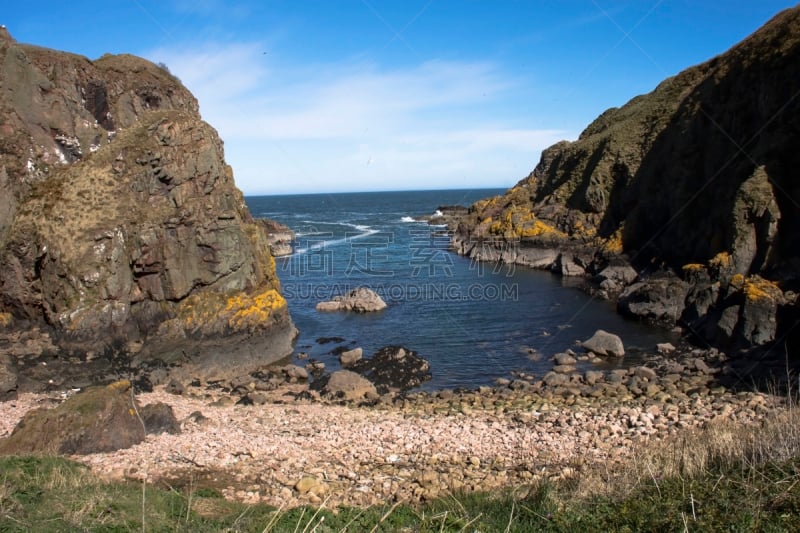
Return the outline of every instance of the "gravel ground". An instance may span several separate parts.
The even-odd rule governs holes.
[[[402,407],[358,407],[305,402],[251,406],[221,405],[208,395],[178,396],[159,390],[137,396],[141,403],[164,402],[172,406],[184,429],[180,435],[149,435],[146,441],[127,450],[76,457],[105,479],[145,479],[177,486],[213,486],[228,498],[290,507],[305,503],[335,505],[372,505],[390,500],[415,501],[436,497],[455,490],[485,490],[523,485],[541,477],[557,478],[572,475],[580,466],[623,463],[637,444],[720,419],[756,422],[767,413],[771,398],[758,394],[695,397],[678,405],[642,402],[621,406],[602,405],[602,399],[586,405],[542,405],[505,411],[443,408],[448,403],[431,399],[436,408]],[[0,404],[0,438],[8,435],[22,416],[31,408],[53,406],[64,396],[23,394],[16,400]],[[191,414],[199,412],[204,416],[198,421]]]

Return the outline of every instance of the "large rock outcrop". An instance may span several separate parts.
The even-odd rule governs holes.
[[[726,347],[745,348],[779,339],[799,319],[795,299],[800,268],[800,186],[795,170],[800,166],[800,129],[800,7],[786,10],[728,52],[662,82],[652,93],[635,98],[622,107],[608,110],[589,125],[576,142],[561,142],[545,150],[535,170],[504,195],[475,203],[457,228],[452,242],[459,253],[551,269],[565,275],[596,275],[609,265],[628,260],[638,269],[640,286],[628,293],[624,311],[680,320],[698,334]],[[643,305],[654,291],[669,295],[667,307],[663,296],[654,297],[656,307]],[[625,287],[606,283],[607,294],[616,298]],[[664,271],[671,271],[681,277],[667,287]],[[658,287],[647,287],[652,273]]]
[[[52,338],[61,353],[114,355],[117,360],[138,363],[158,359],[168,364],[182,362],[185,371],[214,375],[252,360],[262,364],[289,354],[294,332],[276,274],[265,225],[252,218],[223,155],[223,145],[215,130],[201,120],[196,99],[164,68],[130,55],[104,56],[94,62],[76,55],[16,43],[4,29],[0,30],[0,240],[0,315],[21,327],[35,325]]]
[[[162,403],[141,406],[131,392],[131,383],[123,380],[103,387],[94,387],[75,395],[56,407],[35,409],[27,413],[8,438],[0,440],[0,455],[13,455],[37,453],[82,455],[109,452],[128,448],[143,441],[146,435],[166,432],[179,433],[180,429],[171,407]]]

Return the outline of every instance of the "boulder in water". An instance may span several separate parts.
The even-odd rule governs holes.
[[[380,393],[385,393],[391,391],[404,391],[418,386],[432,378],[428,361],[419,356],[413,351],[400,346],[387,346],[379,350],[370,359],[362,359],[350,365],[349,369],[362,375],[374,383]]]
[[[343,311],[366,312],[373,312],[385,309],[387,306],[381,297],[374,291],[365,287],[359,287],[342,296],[335,296],[332,301],[321,302],[317,304],[316,309],[319,311]]]
[[[582,343],[582,347],[588,351],[598,355],[620,357],[624,356],[625,352],[623,343],[619,336],[607,332],[603,330],[597,330],[591,338]]]

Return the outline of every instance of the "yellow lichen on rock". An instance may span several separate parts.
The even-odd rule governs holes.
[[[493,222],[490,227],[490,232],[494,234],[509,237],[529,238],[534,237],[545,237],[566,238],[567,235],[537,218],[534,213],[524,207],[512,206],[506,210],[505,215],[501,218]]]
[[[620,254],[624,251],[621,226],[618,230],[611,235],[602,243],[601,248],[605,253],[614,254]]]
[[[131,388],[131,382],[128,380],[120,380],[107,385],[107,388],[112,391],[125,391]]]
[[[702,271],[705,267],[706,266],[700,263],[690,263],[682,266],[682,270],[687,273],[693,272],[697,272]]]
[[[13,317],[14,316],[9,313],[4,312],[0,312],[0,327],[8,327],[12,325],[13,321]]]
[[[730,254],[727,252],[720,252],[713,257],[709,262],[709,265],[718,269],[723,269],[729,267],[731,264],[732,259]]]
[[[487,209],[496,206],[500,199],[499,195],[481,200],[475,202],[474,207],[478,213],[481,213]]]
[[[754,276],[745,280],[743,287],[743,291],[747,300],[752,301],[771,301],[773,302],[782,300],[783,294],[780,288],[774,282],[764,279],[759,276]]]
[[[275,311],[286,306],[286,300],[274,289],[268,289],[255,295],[248,295],[244,293],[240,293],[228,299],[224,314],[230,315],[227,322],[231,328],[238,329],[252,328],[268,321]]]
[[[219,333],[218,328],[226,326],[235,331],[251,330],[268,324],[277,311],[287,306],[286,301],[275,287],[270,287],[254,294],[239,292],[222,294],[218,293],[200,293],[189,297],[181,303],[178,312],[179,323],[187,332],[212,334]]]
[[[515,233],[521,237],[529,237],[550,236],[560,238],[567,238],[566,234],[547,224],[538,219],[537,219],[532,222],[532,226],[515,227]]]
[[[578,221],[572,226],[571,236],[584,239],[594,239],[597,234],[597,229],[592,226],[586,226],[582,221]]]

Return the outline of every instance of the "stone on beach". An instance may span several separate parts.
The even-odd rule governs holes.
[[[376,398],[378,395],[374,384],[365,378],[354,372],[347,370],[340,370],[331,374],[326,383],[322,388],[322,392],[335,398],[342,398],[348,400],[359,400]]]
[[[95,387],[74,396],[52,410],[35,410],[26,414],[9,437],[0,442],[0,454],[48,453],[71,454],[87,454],[113,451],[127,448],[143,441],[145,437],[145,425],[139,416],[139,409],[130,391],[131,384],[127,381],[120,381],[104,387]]]
[[[619,336],[612,334],[600,329],[596,331],[591,338],[581,343],[582,347],[586,350],[595,354],[603,356],[609,356],[620,357],[624,356],[625,352],[623,343]]]

